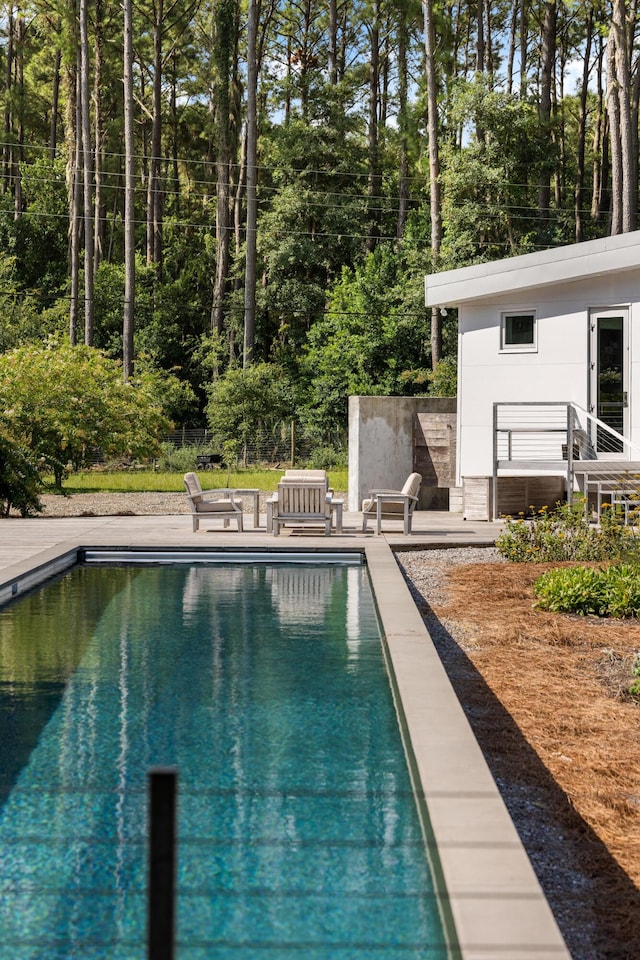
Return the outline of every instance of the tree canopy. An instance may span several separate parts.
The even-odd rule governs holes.
[[[249,363],[275,365],[276,380],[284,370],[296,397],[295,417],[313,432],[322,421],[334,433],[346,428],[346,395],[352,391],[412,393],[434,389],[429,370],[453,352],[454,318],[425,311],[421,292],[422,274],[636,228],[638,181],[639,11],[625,0],[472,3],[443,0],[330,0],[323,5],[285,0],[222,0],[154,3],[21,0],[5,5],[0,25],[4,130],[0,155],[0,351],[41,343],[51,334],[107,352],[127,379],[151,368],[177,376],[198,400],[180,413],[189,426],[206,423],[211,384]],[[214,369],[204,362],[216,340]]]
[[[153,378],[141,378],[139,382],[123,382],[119,363],[105,357],[94,348],[51,343],[44,346],[29,344],[0,355],[0,425],[9,437],[20,438],[21,444],[39,460],[41,469],[54,473],[56,485],[60,488],[67,464],[77,468],[87,464],[96,453],[108,456],[148,457],[158,452],[160,438],[169,428],[169,422],[163,414]]]

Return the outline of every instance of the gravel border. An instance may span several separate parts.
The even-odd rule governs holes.
[[[572,835],[566,824],[549,813],[545,789],[534,784],[520,782],[517,773],[510,777],[498,776],[492,766],[491,757],[484,754],[503,800],[514,823],[570,952],[573,960],[605,960],[592,943],[596,940],[593,916],[589,907],[593,900],[590,878],[576,858],[577,838]],[[447,572],[455,566],[470,564],[507,563],[495,548],[460,548],[395,552],[395,556],[456,693],[472,727],[475,715],[460,693],[457,679],[462,678],[467,670],[465,654],[474,648],[473,626],[452,621],[437,615],[432,606],[445,606],[448,600],[446,585]],[[621,954],[612,952],[610,956],[618,958]]]

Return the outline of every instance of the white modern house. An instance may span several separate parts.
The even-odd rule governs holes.
[[[425,278],[426,305],[459,310],[456,484],[461,488],[463,514],[469,519],[486,519],[552,503],[579,490],[589,494],[597,510],[603,500],[625,500],[629,489],[640,485],[631,478],[640,472],[640,231],[430,275]]]

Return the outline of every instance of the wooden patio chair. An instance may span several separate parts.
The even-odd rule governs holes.
[[[230,519],[236,519],[239,532],[243,532],[243,506],[242,501],[235,498],[233,492],[225,492],[223,497],[220,491],[212,490],[203,490],[196,474],[191,472],[184,475],[184,483],[192,513],[193,531],[198,532],[200,520],[218,518],[223,520],[223,526],[228,528]],[[212,498],[213,494],[218,496]]]
[[[418,495],[422,481],[421,475],[413,472],[407,479],[402,490],[371,490],[368,498],[363,501],[362,506],[363,520],[362,533],[366,532],[368,518],[376,518],[376,533],[381,534],[381,520],[386,519],[403,520],[403,528],[405,536],[411,533],[412,516],[418,501]]]
[[[304,526],[318,524],[324,525],[325,535],[329,536],[331,532],[332,501],[327,489],[326,480],[297,480],[291,477],[280,481],[277,492],[270,500],[269,511],[271,519],[273,536],[279,535],[281,527],[288,523]]]

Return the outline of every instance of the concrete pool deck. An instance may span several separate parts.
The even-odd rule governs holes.
[[[413,533],[405,538],[400,524],[386,525],[384,535],[362,534],[358,514],[344,514],[344,534],[327,537],[287,529],[279,538],[267,534],[264,527],[239,534],[233,529],[222,531],[220,521],[193,534],[190,515],[14,519],[0,522],[0,602],[4,602],[74,564],[82,548],[225,550],[284,552],[301,551],[357,551],[365,554],[384,631],[386,651],[404,740],[418,795],[424,797],[426,837],[435,875],[441,885],[443,913],[456,932],[451,956],[467,960],[570,960],[570,955],[470,727],[395,560],[392,549],[424,549],[447,546],[491,545],[502,527],[499,523],[465,522],[458,514],[419,512],[414,515]]]

